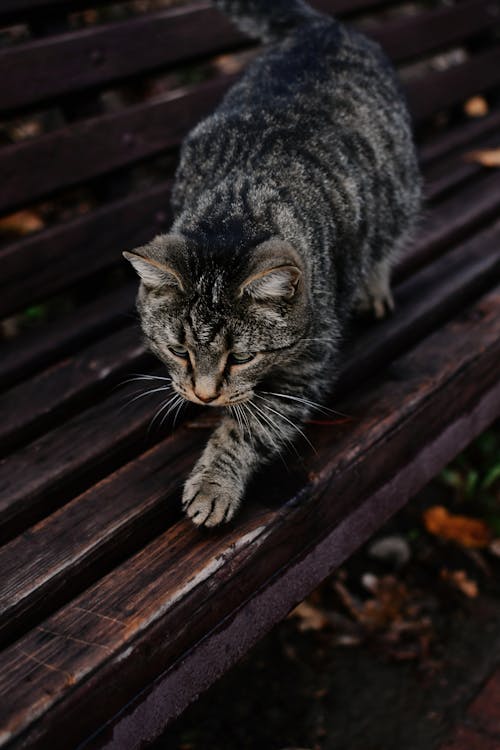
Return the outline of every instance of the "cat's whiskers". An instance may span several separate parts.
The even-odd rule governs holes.
[[[277,425],[261,410],[255,402],[249,401],[247,405],[251,418],[255,419],[257,423],[263,431],[272,446],[283,463],[284,467],[289,471],[289,467],[283,454],[283,449],[285,444],[295,452],[299,457],[299,455],[292,441],[282,435]],[[251,408],[257,410],[256,413],[252,412]],[[265,420],[268,426],[264,424],[263,419]],[[276,442],[275,435],[278,437]]]
[[[266,399],[263,395],[255,394],[255,396],[265,402],[262,406],[266,409],[270,411],[280,417],[289,424],[295,431],[299,433],[312,449],[316,453],[316,449],[304,432],[295,424],[290,419],[280,412],[273,408],[269,406],[267,402],[270,402],[270,399]]]
[[[164,421],[170,413],[183,399],[179,394],[175,393],[161,405],[153,417],[148,428],[148,433],[152,428],[154,423],[164,411],[168,409],[168,410],[162,419],[160,426],[161,427]]]
[[[338,411],[337,411],[306,398],[278,392],[274,392],[262,391],[264,394],[273,396],[298,402],[303,404],[327,415],[331,415],[340,416],[346,418],[350,416]]]

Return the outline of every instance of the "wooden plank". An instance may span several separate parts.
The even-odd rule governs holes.
[[[177,146],[193,124],[213,109],[235,77],[220,77],[187,90],[181,89],[158,98],[151,102],[73,124],[31,141],[26,141],[1,149],[2,173],[6,180],[0,199],[0,212],[5,212],[63,188],[69,187]]]
[[[344,554],[352,552],[382,515],[368,500],[392,476],[401,479],[384,497],[384,519],[427,479],[425,462],[417,460],[427,445],[452,427],[454,437],[430,464],[435,472],[446,454],[477,430],[486,426],[500,411],[498,380],[500,357],[500,290],[496,290],[399,360],[371,388],[355,394],[347,405],[357,417],[350,425],[326,429],[312,426],[310,433],[318,453],[303,457],[308,479],[304,490],[302,474],[288,487],[275,483],[274,497],[265,496],[264,504],[252,503],[237,524],[213,535],[202,534],[186,521],[179,522],[8,648],[0,658],[0,689],[3,718],[3,742],[16,750],[40,743],[55,749],[77,744],[126,705],[142,689],[141,702],[148,694],[143,690],[210,633],[219,647],[217,660],[220,670],[233,660],[217,635],[223,622],[226,627],[249,598],[289,569],[309,550],[316,548],[329,532],[338,528]],[[175,715],[193,696],[191,685],[197,685],[196,670],[201,668],[205,678],[213,665],[193,664],[193,681],[186,679],[180,692],[169,692],[160,712],[164,720]],[[136,748],[147,737],[147,723],[142,716],[141,725],[128,723],[127,747]],[[281,614],[296,603],[296,593],[287,593],[276,605]],[[358,523],[350,528],[349,542],[341,524],[357,514]],[[246,624],[259,621],[260,610],[246,609]],[[123,737],[118,733],[109,747],[119,747]],[[331,557],[336,560],[337,545],[329,545]],[[484,396],[492,396],[484,409]],[[467,414],[465,428],[460,420]]]
[[[166,229],[170,221],[169,211],[170,181],[109,204],[76,219],[43,231],[18,241],[0,251],[0,264],[2,268],[2,279],[0,283],[0,315],[6,315],[59,291],[66,286],[121,261],[120,249],[129,249],[148,240],[155,234]],[[465,161],[462,155],[454,155],[427,167],[426,197],[436,199],[444,191],[457,186],[463,179],[483,170],[480,165]],[[475,195],[474,190],[466,192],[467,211],[463,212],[459,206],[455,213],[447,213],[440,229],[441,235],[458,224],[463,229],[474,213],[476,223],[482,218],[485,204],[495,205],[495,201],[500,198],[497,184],[487,184],[487,195]],[[485,147],[497,137],[487,132],[487,138],[482,140],[477,137],[477,130],[471,131],[474,147]],[[77,255],[85,258],[85,262],[74,262]],[[452,200],[452,206],[461,200],[458,196]],[[436,225],[439,229],[440,218],[436,216]]]
[[[90,399],[96,399],[110,383],[116,384],[118,377],[133,368],[138,369],[146,362],[150,363],[145,346],[135,327],[129,326],[92,344],[71,357],[64,359],[30,379],[0,394],[0,411],[2,418],[0,425],[0,450],[13,450],[21,443],[32,439],[37,434],[64,418],[68,418],[75,409]]]
[[[124,557],[149,520],[149,513],[160,513],[166,505],[178,512],[177,500],[181,478],[206,438],[206,431],[190,429],[189,423],[177,431],[177,435],[160,444],[122,469],[12,541],[0,551],[0,568],[3,572],[4,599],[0,599],[0,639],[26,628],[35,618],[41,606],[52,610],[67,588],[74,590],[86,570],[105,563],[120,551]],[[447,255],[397,288],[396,295],[398,314],[379,325],[367,327],[346,350],[346,360],[339,384],[335,389],[336,407],[340,395],[344,395],[370,373],[386,369],[390,361],[465,305],[473,295],[480,293],[500,269],[500,260],[497,250],[500,239],[500,221],[495,226]],[[14,561],[30,560],[33,547],[39,551],[32,563],[21,569]],[[167,484],[173,490],[171,495],[166,491]],[[144,503],[145,517],[140,511]],[[170,458],[175,450],[175,461]]]
[[[139,16],[128,20],[105,24],[17,45],[0,51],[0,67],[4,72],[0,86],[0,109],[6,111],[31,105],[98,85],[103,86],[120,79],[135,76],[142,72],[180,63],[207,54],[214,54],[249,43],[231,24],[207,2],[198,5],[175,8]],[[59,74],[63,65],[64,75]]]
[[[500,47],[495,47],[470,59],[466,62],[413,81],[407,88],[408,101],[415,120],[420,124],[433,115],[454,105],[463,102],[472,95],[482,93],[500,84]]]
[[[479,225],[497,216],[500,206],[500,175],[496,173],[483,175],[482,179],[474,181],[440,202],[436,208],[425,213],[422,220],[422,226],[408,252],[402,256],[394,274],[396,279],[406,278],[431,260],[433,256],[445,247],[464,239],[466,235],[477,229]]]
[[[36,369],[46,366],[60,357],[76,351],[87,342],[98,336],[124,325],[130,321],[137,289],[137,282],[123,286],[107,294],[76,309],[71,313],[44,326],[42,330],[37,329],[2,344],[2,356],[0,360],[0,386],[4,388],[28,378]]]
[[[432,137],[420,145],[419,154],[422,165],[426,167],[456,151],[480,140],[485,136],[496,133],[500,126],[500,109],[492,109],[487,115],[477,118],[471,118],[448,129],[443,133]]]
[[[0,432],[0,446],[7,445],[12,449],[21,441],[54,423],[71,405],[93,396],[100,382],[106,382],[117,373],[132,365],[136,367],[145,353],[143,346],[131,339],[131,332],[129,328],[91,345],[72,357],[68,358],[13,388],[0,397],[0,412],[3,416]],[[399,281],[419,269],[445,248],[464,238],[466,234],[495,216],[500,206],[500,175],[494,173],[475,183],[427,212],[421,229],[414,244],[405,252],[396,270],[395,276]],[[29,409],[20,409],[18,404],[29,404]]]
[[[248,45],[249,39],[238,32],[228,20],[207,2],[139,16],[131,19],[26,42],[0,51],[0,68],[5,72],[0,81],[0,111],[24,107],[96,86],[103,86],[131,76]],[[374,26],[371,35],[380,41],[394,61],[404,61],[465,39],[489,27],[498,20],[499,0],[465,0],[460,5],[436,10]],[[322,2],[322,9],[332,13],[335,3]],[[65,73],[60,75],[62,65]]]
[[[170,222],[170,196],[171,182],[168,181],[103,206],[73,220],[46,229],[11,244],[0,251],[0,265],[2,272],[0,283],[0,318],[31,304],[57,293],[66,287],[122,261],[121,250],[131,249],[150,240],[157,234],[166,230]]]
[[[121,389],[80,414],[73,417],[28,445],[0,461],[0,537],[9,536],[23,524],[30,523],[49,512],[59,504],[96,481],[125,461],[151,445],[161,437],[157,430],[148,435],[147,429],[155,412],[162,402],[159,394],[124,405],[138,392],[136,386]]]
[[[444,47],[460,43],[500,22],[500,2],[466,0],[450,7],[442,7],[413,16],[387,22],[378,28],[374,27],[370,34],[380,42],[391,58],[401,63],[432,53]]]
[[[187,131],[202,117],[214,108],[235,77],[222,76],[186,91],[180,90],[124,111],[95,118],[64,128],[31,141],[22,142],[2,149],[2,167],[6,180],[0,200],[0,211],[6,212],[65,187],[69,187],[156,154],[167,149],[177,147]],[[411,82],[407,90],[410,105],[416,121],[420,123],[439,111],[464,100],[471,95],[500,84],[500,48],[495,48],[449,70],[430,73],[422,79]]]

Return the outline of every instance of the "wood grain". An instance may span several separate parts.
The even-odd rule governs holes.
[[[0,552],[0,569],[4,570],[3,587],[6,597],[0,601],[0,637],[5,637],[32,622],[41,607],[54,607],[68,586],[72,591],[85,571],[121,552],[125,557],[153,511],[158,513],[165,503],[174,503],[177,509],[180,479],[193,461],[207,433],[185,426],[173,437],[155,447],[86,492],[5,546]],[[459,311],[475,295],[479,294],[500,273],[500,257],[497,250],[500,239],[500,221],[494,226],[438,260],[397,288],[398,314],[380,325],[365,327],[346,350],[346,359],[332,406],[345,412],[346,407],[339,401],[370,374],[385,370],[393,359]],[[99,424],[100,441],[99,450],[108,451],[103,442],[105,432],[110,443],[125,427],[118,428],[118,415],[114,415],[110,430],[105,427],[111,416],[106,409],[104,421]],[[55,474],[64,458],[52,448],[51,465],[39,465],[37,477],[45,471],[45,481],[61,481]],[[20,474],[15,473],[16,465],[7,463],[6,472],[20,482]],[[23,495],[23,488],[12,502],[17,509]],[[117,506],[115,499],[122,496],[124,486],[128,494]],[[76,443],[76,453],[85,452],[85,446]],[[19,559],[29,561],[21,570],[17,563]],[[147,504],[144,519],[141,513],[141,503]],[[150,418],[150,408],[145,406],[145,417]],[[175,486],[170,482],[173,475],[177,478]],[[63,425],[62,432],[68,434],[67,426]],[[98,419],[92,409],[90,418]],[[89,453],[82,456],[89,462]],[[63,447],[69,439],[59,442]],[[33,549],[40,550],[35,557]]]
[[[85,737],[164,671],[213,627],[232,614],[279,569],[283,573],[308,547],[317,543],[347,515],[361,506],[378,485],[411,460],[422,447],[466,411],[471,411],[484,393],[498,385],[500,354],[500,293],[497,289],[392,365],[372,387],[354,395],[347,404],[356,418],[348,427],[310,429],[310,435],[318,453],[304,457],[304,469],[309,477],[304,487],[301,476],[295,488],[278,486],[274,498],[267,496],[263,505],[249,503],[248,514],[237,526],[212,535],[201,533],[182,520],[6,650],[0,658],[0,692],[5,735],[17,738],[16,749],[43,741],[56,750]]]
[[[0,66],[4,72],[0,85],[0,109],[10,110],[95,86],[101,86],[142,73],[248,45],[250,41],[225,18],[207,3],[146,14],[129,20],[77,31],[18,45],[0,52]],[[373,28],[372,35],[379,40],[395,61],[405,61],[468,38],[489,27],[498,20],[498,0],[466,0],[457,7],[445,8],[384,24],[383,29]],[[321,3],[322,9],[335,12],[335,3]],[[65,74],[59,75],[63,64]]]

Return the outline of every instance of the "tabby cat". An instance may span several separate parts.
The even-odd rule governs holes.
[[[265,50],[226,95],[217,110],[192,130],[183,143],[172,198],[174,220],[170,231],[131,253],[124,253],[141,278],[137,304],[146,340],[167,368],[173,396],[222,409],[223,416],[184,487],[182,507],[196,525],[211,527],[233,519],[249,480],[258,468],[287,448],[317,403],[327,395],[338,369],[339,347],[348,318],[356,308],[372,308],[378,318],[393,307],[389,283],[390,265],[414,225],[420,204],[420,179],[407,108],[390,64],[377,44],[298,0],[216,0],[216,7],[228,13],[242,31],[267,43]]]

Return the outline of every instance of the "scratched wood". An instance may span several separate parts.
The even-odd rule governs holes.
[[[132,330],[128,329],[98,340],[73,356],[53,365],[30,379],[0,395],[0,411],[3,417],[0,427],[0,446],[9,446],[11,450],[24,439],[33,436],[68,416],[67,410],[73,402],[83,404],[94,398],[99,386],[110,382],[126,369],[139,369],[145,354],[144,347]],[[395,275],[397,280],[401,280],[425,265],[446,248],[495,216],[500,206],[500,175],[495,173],[485,176],[467,186],[459,193],[447,198],[426,214],[425,221],[415,241],[402,258]],[[489,263],[495,255],[485,253],[484,260]],[[18,404],[29,404],[29,408],[20,408]],[[471,255],[471,263],[477,256]]]
[[[52,227],[13,243],[0,252],[2,275],[0,282],[0,314],[8,314],[59,291],[68,285],[123,262],[119,250],[134,248],[168,227],[169,219],[170,181],[111,203],[74,220]],[[427,159],[424,144],[423,157],[426,199],[434,203],[461,184],[483,174],[485,170],[477,163],[466,158],[470,150],[489,147],[496,144],[498,121],[494,115],[486,120],[488,127],[466,128],[470,138],[457,143],[451,138],[451,153],[436,161]],[[476,224],[493,211],[500,198],[498,187],[492,178],[490,185],[466,188],[466,200],[462,201],[459,194],[452,195],[446,215],[426,216],[425,224],[419,236],[419,242],[427,246],[427,257],[437,248],[428,233],[427,223],[432,220],[439,235],[443,238],[448,231],[450,238],[474,217]],[[74,263],[75,255],[85,256],[85,263]],[[447,140],[440,138],[441,152],[445,148]],[[468,208],[464,215],[462,203]]]
[[[28,536],[22,534],[0,550],[4,597],[0,597],[0,637],[27,626],[41,606],[50,607],[62,596],[62,587],[74,587],[76,579],[80,580],[84,570],[117,554],[117,547],[134,543],[135,533],[147,523],[153,506],[160,509],[167,500],[162,483],[150,461],[161,461],[165,475],[180,477],[192,463],[201,442],[198,433],[185,427],[173,438],[169,438],[167,451],[162,443],[144,456],[130,463],[117,477],[118,484],[108,481],[91,489],[31,529]],[[396,288],[397,315],[378,326],[365,328],[346,349],[346,359],[332,405],[338,408],[338,398],[360,383],[366,375],[384,369],[392,359],[461,309],[474,296],[481,293],[500,272],[500,221],[447,254]],[[12,513],[25,510],[30,485],[32,506],[42,503],[44,508],[49,484],[56,486],[65,481],[60,472],[66,458],[66,445],[87,467],[93,463],[84,443],[75,442],[74,427],[70,422],[60,427],[58,443],[51,437],[45,461],[39,459],[36,468],[36,481],[25,476],[24,483],[16,494],[16,486],[30,470],[24,452],[5,462],[5,473],[0,469],[0,480],[7,483],[4,523],[12,521]],[[104,418],[96,424],[99,408],[87,414],[99,436],[92,441],[97,456],[110,450],[126,427],[137,432],[137,426],[127,413],[111,416],[109,408],[101,408]],[[151,407],[143,403],[139,409],[145,424],[151,417]],[[151,472],[156,495],[152,500],[147,487],[147,472]],[[41,551],[20,570],[18,559],[29,560],[32,546]],[[79,465],[69,461],[65,470],[68,482]],[[121,495],[123,486],[128,486],[127,497],[118,508],[113,499]],[[38,448],[36,443],[27,447],[30,453]],[[130,504],[134,507],[135,515],[131,518]],[[46,444],[49,434],[40,440]],[[111,397],[112,409],[117,402]],[[129,530],[124,537],[123,527]],[[179,481],[175,488],[178,495]],[[75,421],[81,425],[81,417]]]
[[[352,422],[329,430],[313,426],[308,433],[318,453],[305,451],[302,475],[285,488],[277,481],[274,492],[264,494],[263,504],[251,503],[237,525],[213,535],[200,534],[185,520],[179,521],[147,546],[6,649],[0,658],[0,689],[4,731],[18,738],[17,749],[41,741],[56,749],[74,745],[165,670],[211,628],[236,609],[253,592],[267,581],[271,571],[284,570],[301,552],[361,505],[380,483],[406,463],[419,448],[455,421],[464,410],[472,410],[481,396],[498,385],[500,354],[500,290],[495,290],[394,363],[372,386],[354,394],[343,405],[353,416]],[[301,488],[300,503],[294,503],[294,495]],[[210,578],[210,596],[202,582]]]
[[[0,367],[1,448],[10,452],[0,465],[0,533],[6,542],[0,549],[0,642],[0,747],[71,749],[110,719],[122,727],[127,747],[138,747],[153,728],[131,710],[146,705],[158,676],[166,686],[162,704],[165,718],[173,716],[251,644],[247,633],[261,634],[320,579],[285,586],[270,606],[263,601],[271,579],[288,582],[293,559],[309,560],[327,533],[349,553],[424,481],[430,465],[436,471],[500,411],[498,398],[500,290],[491,290],[500,273],[500,177],[463,158],[469,150],[496,145],[500,111],[492,105],[488,116],[469,121],[455,113],[469,95],[492,91],[494,100],[500,86],[499,46],[492,32],[498,21],[499,0],[464,0],[460,3],[373,26],[373,32],[396,61],[405,62],[470,41],[469,58],[446,70],[425,72],[408,83],[407,91],[420,136],[428,204],[421,229],[396,270],[397,315],[379,324],[355,324],[332,405],[350,416],[341,423],[306,428],[318,454],[304,450],[287,475],[278,465],[254,483],[238,523],[212,534],[199,533],[180,517],[179,500],[182,482],[205,439],[213,417],[190,411],[177,429],[146,430],[159,400],[141,399],[121,410],[136,389],[111,390],[131,369],[159,367],[148,360],[131,320],[135,280],[77,306],[73,313],[3,346]],[[130,21],[65,34],[49,27],[45,14],[65,25],[68,11],[100,4],[107,0],[0,0],[0,19],[27,22],[41,37],[0,52],[12,75],[2,76],[3,106],[26,108],[44,100],[64,107],[69,124],[54,133],[0,149],[0,161],[7,175],[0,199],[3,212],[97,178],[120,180],[118,171],[176,148],[187,129],[215,104],[231,80],[223,77],[108,115],[99,112],[99,87],[229,49],[249,47],[249,42],[206,3],[146,15]],[[168,225],[169,181],[126,194],[124,188],[88,213],[1,248],[0,316],[88,279],[119,262],[119,250],[143,242]],[[382,0],[317,0],[320,9],[350,15],[392,3]],[[399,479],[397,497],[376,504],[371,501],[389,477]],[[237,608],[252,600],[255,604],[239,613],[250,620],[234,641],[229,634]],[[196,653],[219,637],[223,645],[210,668]],[[427,123],[443,109],[453,113],[449,126],[436,136]],[[191,676],[182,680],[172,666],[189,653],[181,665]],[[439,435],[445,446],[425,455]],[[87,750],[107,743],[105,732]],[[346,542],[340,528],[353,523]],[[134,44],[138,55],[120,54]],[[109,190],[94,183],[97,197]],[[127,713],[112,719],[131,700]]]
[[[0,66],[5,73],[0,84],[0,107],[5,110],[14,109],[94,86],[100,86],[147,71],[249,45],[247,40],[228,20],[208,4],[176,8],[133,18],[126,22],[109,23],[91,30],[86,29],[24,44],[0,52]],[[496,0],[466,0],[456,7],[445,8],[391,22],[387,21],[382,29],[374,28],[372,32],[395,61],[405,61],[466,39],[488,28],[499,19],[496,14],[500,6]],[[335,11],[335,3],[322,2],[323,10]],[[59,72],[64,64],[65,76]]]

